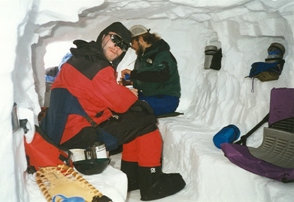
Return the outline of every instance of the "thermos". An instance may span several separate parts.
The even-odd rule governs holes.
[[[217,47],[212,45],[208,46],[206,46],[205,49],[205,56],[204,69],[210,69],[211,67],[212,62],[213,58],[213,57],[216,53],[217,51]]]
[[[93,144],[94,145],[90,147],[85,150],[85,156],[87,160],[94,159],[107,158],[107,153],[106,149],[105,144],[104,144],[101,142],[96,142]]]
[[[205,56],[204,69],[210,69],[219,70],[221,67],[222,51],[221,47],[219,50],[217,47],[218,46],[210,45],[205,47]]]

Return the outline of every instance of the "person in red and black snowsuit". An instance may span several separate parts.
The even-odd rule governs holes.
[[[128,180],[128,191],[140,189],[141,196],[141,200],[152,200],[162,198],[173,194],[184,188],[185,183],[181,175],[177,173],[167,174],[161,172],[162,140],[161,135],[157,126],[157,120],[152,110],[148,104],[143,101],[139,101],[136,96],[127,88],[118,84],[116,80],[116,67],[125,55],[131,41],[131,33],[121,22],[114,22],[103,30],[95,41],[88,42],[81,40],[73,41],[77,48],[71,48],[71,52],[72,56],[62,67],[52,86],[50,105],[46,116],[40,125],[44,132],[56,143],[68,149],[75,148],[86,148],[92,145],[96,141],[103,141],[108,150],[115,149],[118,145],[122,145],[122,153],[121,170],[126,173]],[[69,97],[73,97],[77,99],[78,103],[70,101]],[[91,122],[95,122],[94,126]]]

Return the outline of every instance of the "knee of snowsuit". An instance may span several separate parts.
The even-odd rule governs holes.
[[[120,145],[129,142],[137,137],[142,135],[153,131],[157,129],[157,120],[153,112],[151,107],[146,102],[138,100],[127,112],[119,114],[114,114],[112,118],[100,124],[99,126],[101,129],[115,137]]]
[[[122,159],[129,162],[137,162],[141,166],[157,166],[161,165],[162,143],[161,135],[158,129],[157,124],[157,120],[150,106],[146,102],[138,100],[127,112],[122,114],[118,114],[118,118],[113,118],[99,125],[103,130],[117,138],[119,144],[123,145],[122,155]]]
[[[146,167],[150,167],[159,166],[161,165],[162,145],[162,140],[161,135],[158,129],[138,137],[129,143],[123,144],[122,159],[123,161],[132,162],[137,162],[139,166]]]

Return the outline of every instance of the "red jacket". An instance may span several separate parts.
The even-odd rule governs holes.
[[[83,74],[69,63],[65,63],[52,86],[52,89],[57,88],[66,88],[72,95],[76,97],[83,108],[90,117],[98,124],[108,119],[112,116],[112,111],[118,113],[124,113],[134,104],[137,99],[137,97],[127,88],[116,83],[115,70],[110,66],[106,66],[97,72],[91,80]],[[68,118],[65,127],[60,144],[61,144],[73,137],[84,127],[91,126],[85,118],[79,115],[71,114]]]

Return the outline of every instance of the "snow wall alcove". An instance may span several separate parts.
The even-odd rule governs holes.
[[[224,156],[222,152],[213,145],[212,136],[223,127],[229,124],[236,124],[244,135],[248,131],[268,113],[271,89],[283,87],[294,88],[294,33],[294,3],[290,0],[240,0],[206,1],[202,0],[142,1],[97,1],[92,0],[64,2],[44,0],[28,0],[23,2],[3,1],[0,25],[6,28],[2,40],[2,51],[4,66],[1,70],[1,90],[2,94],[1,107],[2,112],[1,121],[2,136],[0,158],[5,166],[1,166],[1,183],[1,197],[2,201],[33,201],[27,186],[28,177],[25,175],[26,163],[23,145],[23,137],[32,138],[38,114],[45,101],[45,69],[53,66],[57,66],[70,47],[75,47],[70,43],[77,38],[88,41],[95,40],[100,32],[113,21],[119,21],[128,27],[140,23],[158,34],[169,43],[172,52],[177,59],[182,89],[182,95],[178,111],[183,112],[183,116],[160,119],[159,126],[164,140],[163,169],[167,172],[181,172],[187,184],[185,189],[176,195],[161,201],[191,201],[204,202],[258,201],[262,202],[279,201],[289,202],[293,200],[294,185],[277,182],[248,172],[230,163]],[[267,57],[267,49],[272,42],[282,43],[286,50],[284,55],[285,63],[283,71],[278,80],[267,82],[253,81],[247,77],[252,63],[262,61]],[[214,45],[216,41],[223,54],[220,70],[204,69],[205,55],[205,46]],[[13,103],[17,103],[18,117],[28,119],[29,132],[25,135],[22,129],[12,131],[11,114]],[[130,49],[117,69],[131,67],[137,55]],[[116,201],[139,201],[138,191],[126,195],[125,190],[120,190]],[[248,145],[255,147],[262,143],[262,128],[248,140]],[[9,16],[9,22],[5,19]],[[107,193],[112,191],[105,189]]]

